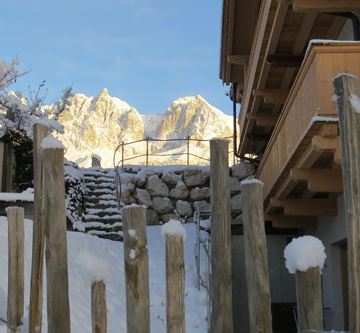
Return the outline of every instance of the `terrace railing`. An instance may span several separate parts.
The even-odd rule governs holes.
[[[147,166],[151,165],[150,157],[163,157],[186,156],[186,165],[191,165],[191,156],[199,160],[204,162],[204,164],[209,164],[210,160],[209,155],[207,156],[197,154],[194,150],[191,150],[192,146],[191,144],[195,142],[205,142],[209,143],[210,140],[199,139],[188,137],[183,139],[161,139],[147,138],[130,142],[123,142],[118,145],[115,150],[113,158],[113,163],[115,168],[121,167],[123,169],[125,164],[129,164],[130,161],[136,161],[138,162],[134,164],[138,164]],[[151,149],[153,144],[159,142],[186,142],[186,152],[155,152]],[[137,154],[129,156],[126,147],[129,147],[144,144],[144,153]],[[236,162],[236,158],[234,154],[234,149],[229,151],[229,160],[231,156],[233,158],[229,161],[235,164]],[[232,146],[232,137],[226,137],[222,139],[228,139]],[[172,149],[181,148],[179,147],[174,147]],[[170,162],[167,164],[172,165]],[[138,160],[140,159],[140,163]]]

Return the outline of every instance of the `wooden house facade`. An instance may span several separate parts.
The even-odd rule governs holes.
[[[223,83],[231,86],[233,107],[241,108],[238,118],[239,133],[234,137],[238,157],[257,165],[256,177],[264,183],[263,203],[266,223],[276,230],[295,230],[300,234],[313,234],[325,243],[328,258],[322,276],[324,295],[324,307],[325,329],[344,330],[348,328],[348,308],[346,256],[346,232],[341,163],[341,152],[336,99],[334,95],[333,80],[339,73],[348,73],[360,77],[360,25],[359,20],[360,0],[223,0],[220,76]]]

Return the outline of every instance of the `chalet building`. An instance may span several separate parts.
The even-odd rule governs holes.
[[[230,85],[234,113],[240,130],[234,138],[239,157],[256,165],[256,177],[264,183],[263,203],[266,223],[274,329],[274,332],[294,332],[294,309],[296,301],[294,277],[287,273],[282,253],[287,242],[295,235],[312,234],[321,239],[326,247],[327,259],[322,275],[325,329],[348,330],[348,293],[346,230],[341,167],[341,156],[336,99],[334,95],[333,78],[340,73],[350,73],[360,77],[360,41],[360,27],[358,15],[360,8],[360,0],[223,0],[220,77],[224,84]],[[234,304],[235,332],[243,332],[247,324],[247,306],[244,274],[241,268],[243,260],[241,243],[234,234],[233,251]],[[241,110],[236,116],[236,108]]]

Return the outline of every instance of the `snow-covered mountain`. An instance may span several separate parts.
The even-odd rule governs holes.
[[[59,117],[59,122],[64,126],[65,134],[58,134],[66,148],[66,158],[77,162],[83,166],[89,166],[91,162],[91,154],[96,154],[102,157],[102,167],[113,167],[113,156],[115,148],[122,142],[128,143],[146,138],[161,139],[184,139],[188,137],[205,140],[215,137],[230,137],[232,133],[232,118],[226,115],[208,103],[200,96],[183,97],[175,100],[165,112],[152,115],[141,115],[136,109],[120,99],[110,96],[107,90],[103,89],[96,97],[88,97],[82,94],[75,94],[70,105]],[[174,142],[165,142],[149,142],[149,154],[168,154],[186,152],[186,141]],[[184,164],[187,156],[165,156],[167,157],[149,156],[149,164]],[[209,142],[190,141],[190,153],[207,158],[209,154]],[[126,145],[124,151],[124,157],[129,158],[146,153],[146,145],[143,141],[130,145]],[[145,164],[145,157],[139,157],[134,159],[126,161],[125,164]],[[190,161],[194,164],[200,163],[201,159],[192,157]],[[116,159],[118,163],[121,156],[120,152]]]

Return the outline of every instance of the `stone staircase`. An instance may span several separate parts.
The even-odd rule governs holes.
[[[98,168],[88,168],[82,170],[83,174],[83,179],[85,187],[85,192],[84,201],[85,211],[83,215],[83,222],[85,225],[85,232],[97,236],[113,240],[122,241],[123,237],[122,230],[122,219],[118,202],[116,198],[115,177],[115,171]]]

